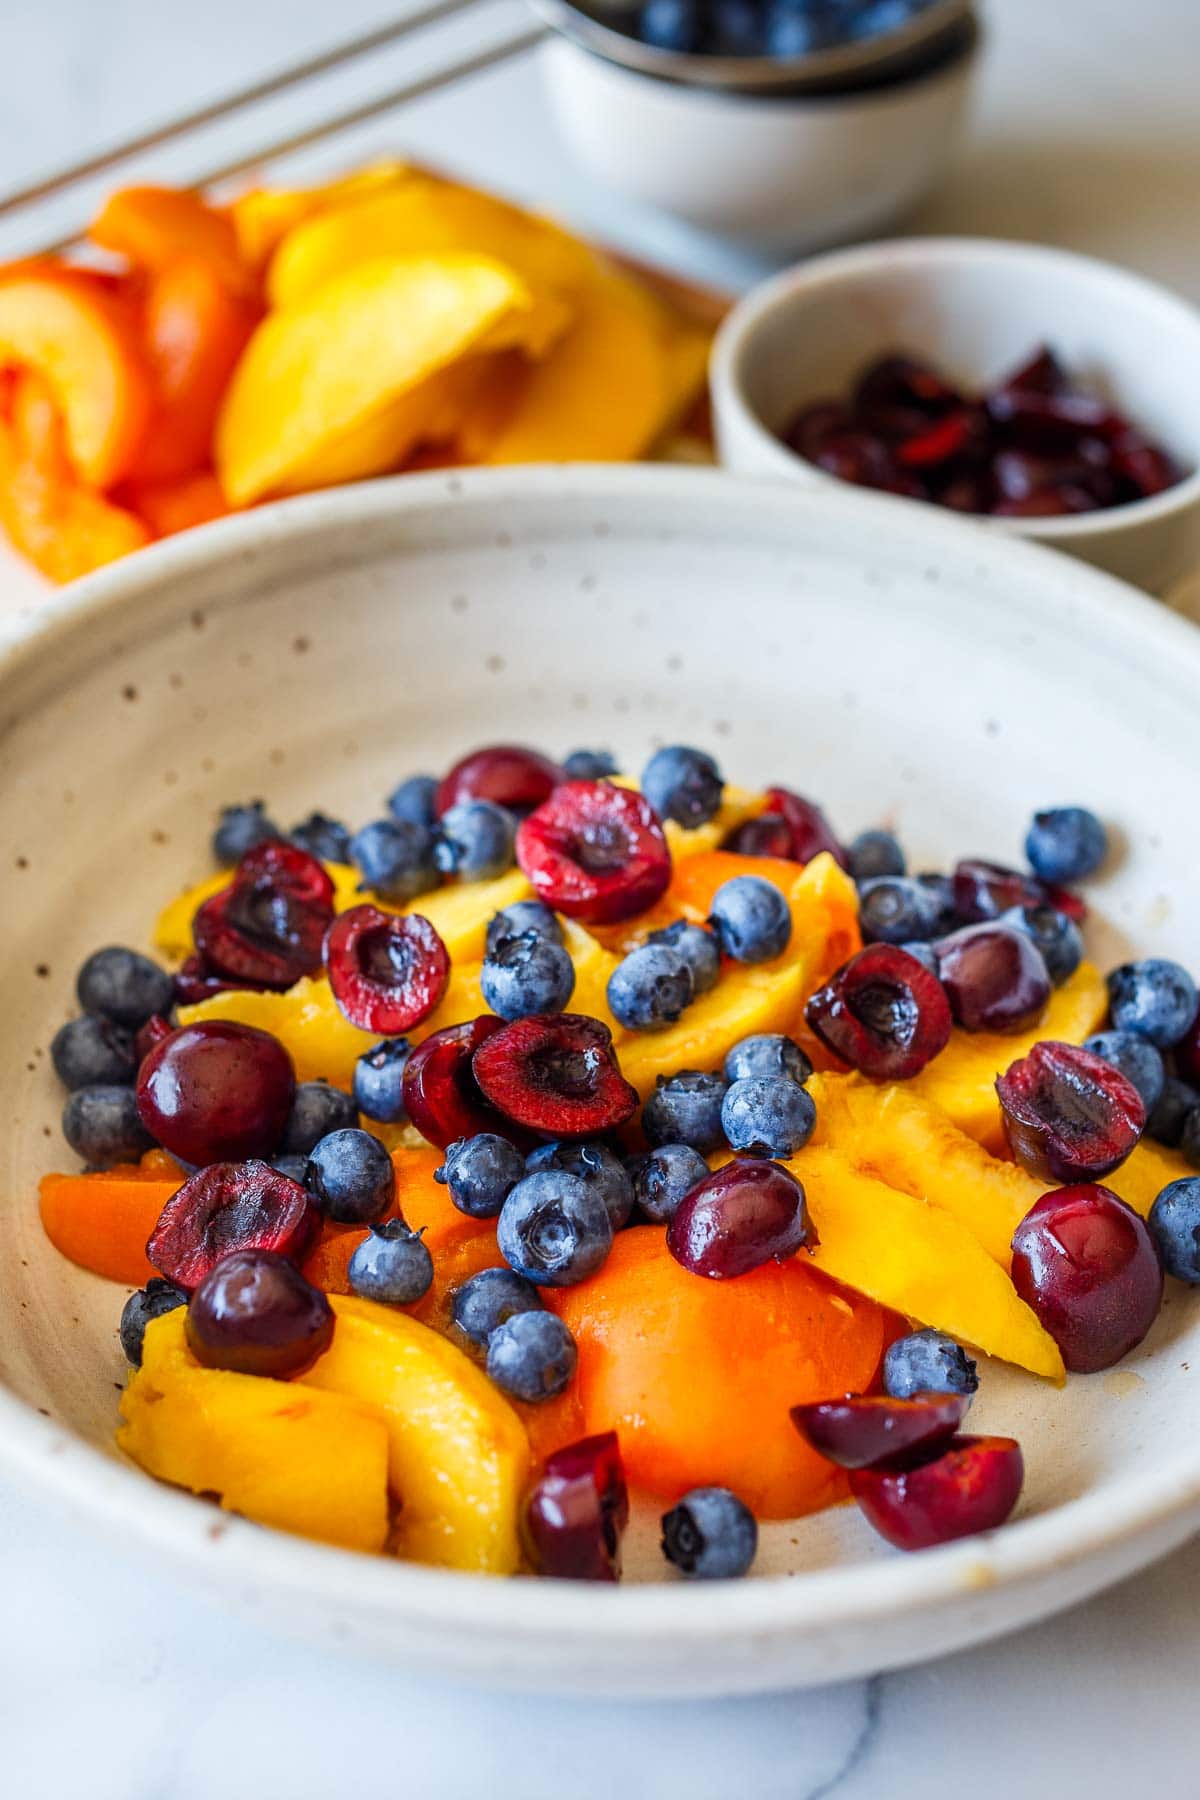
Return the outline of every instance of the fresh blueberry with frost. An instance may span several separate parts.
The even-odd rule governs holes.
[[[671,820],[686,828],[693,829],[710,821],[720,808],[724,783],[719,769],[712,756],[688,746],[668,746],[656,752],[644,768],[641,779],[641,791],[662,820]]]
[[[135,1031],[155,1014],[168,1015],[174,1004],[174,983],[171,976],[150,959],[135,951],[121,946],[108,946],[95,952],[86,959],[78,974],[76,988],[78,1000],[84,1012],[100,1014]]]
[[[266,813],[264,803],[259,799],[246,804],[230,805],[222,808],[211,840],[213,853],[217,861],[224,866],[233,866],[250,850],[265,842],[281,840],[283,834]]]
[[[387,1305],[402,1306],[414,1304],[428,1292],[434,1277],[433,1261],[420,1233],[412,1231],[402,1219],[392,1219],[370,1227],[368,1235],[355,1249],[348,1264],[348,1283],[355,1295]]]
[[[353,1097],[359,1112],[368,1118],[381,1123],[400,1123],[406,1116],[403,1092],[403,1076],[411,1051],[411,1045],[406,1038],[383,1039],[363,1053],[356,1061],[353,1080]]]
[[[635,1156],[628,1164],[635,1199],[645,1216],[655,1223],[667,1224],[673,1216],[683,1198],[709,1175],[708,1165],[698,1151],[686,1144],[664,1144],[649,1152]]]
[[[519,936],[502,938],[488,953],[481,968],[480,985],[483,998],[492,1011],[510,1021],[536,1014],[564,1011],[576,984],[572,958],[563,947],[535,931],[527,931]]]
[[[737,1495],[725,1487],[704,1487],[691,1490],[662,1517],[662,1550],[666,1559],[689,1579],[729,1579],[744,1576],[752,1565],[757,1551],[758,1529],[754,1514]]]
[[[284,1153],[271,1158],[270,1166],[285,1177],[301,1186],[305,1186],[309,1159],[307,1153]]]
[[[813,1065],[803,1050],[788,1036],[775,1033],[762,1033],[748,1036],[740,1040],[727,1053],[724,1064],[724,1075],[728,1081],[733,1082],[752,1077],[785,1077],[804,1086],[813,1073]]]
[[[343,823],[319,811],[314,811],[289,832],[289,841],[322,862],[348,864],[351,859],[351,833]]]
[[[664,945],[681,956],[691,971],[694,997],[709,991],[716,985],[720,971],[720,947],[712,932],[701,926],[682,919],[650,933],[646,941],[648,946]]]
[[[633,1184],[625,1166],[617,1156],[602,1143],[552,1142],[538,1147],[526,1159],[525,1168],[530,1173],[551,1168],[576,1176],[594,1188],[604,1201],[614,1232],[623,1228],[628,1221],[633,1205]]]
[[[320,1140],[332,1132],[357,1126],[358,1114],[353,1097],[323,1080],[314,1080],[297,1084],[291,1110],[285,1128],[280,1148],[284,1154],[308,1155]]]
[[[577,1362],[577,1350],[571,1331],[558,1316],[546,1310],[516,1312],[493,1330],[487,1342],[486,1365],[488,1376],[501,1390],[526,1403],[536,1403],[552,1398],[565,1390],[574,1374]]]
[[[782,954],[790,941],[792,926],[790,909],[781,891],[770,881],[758,876],[736,876],[722,884],[714,896],[709,921],[725,953],[739,962],[754,964],[770,960]]]
[[[509,1193],[527,1171],[522,1153],[505,1139],[491,1133],[479,1133],[474,1136],[457,1140],[448,1146],[443,1164],[435,1171],[435,1180],[446,1186],[453,1203],[462,1212],[474,1218],[490,1218],[498,1215]]]
[[[461,802],[449,808],[439,821],[435,838],[434,855],[438,867],[443,873],[456,874],[466,880],[496,879],[512,867],[515,855],[515,818],[504,808],[484,798]]]
[[[454,1324],[476,1345],[485,1346],[494,1330],[518,1313],[546,1310],[537,1289],[531,1283],[508,1268],[488,1268],[471,1277],[454,1292],[451,1305]]]
[[[69,1095],[62,1113],[62,1129],[68,1144],[85,1162],[96,1167],[109,1167],[118,1163],[136,1163],[155,1142],[140,1120],[134,1088],[126,1085],[98,1084],[77,1089]]]
[[[1067,883],[1081,880],[1096,872],[1104,861],[1108,847],[1106,828],[1098,817],[1086,808],[1071,806],[1042,811],[1035,814],[1025,841],[1025,852],[1034,873],[1046,882]]]
[[[816,1107],[806,1089],[787,1077],[748,1077],[734,1081],[727,1090],[722,1103],[721,1119],[725,1137],[733,1150],[774,1158],[787,1158],[795,1154],[810,1139],[816,1123]]]
[[[1148,1216],[1148,1225],[1157,1242],[1165,1269],[1177,1279],[1192,1285],[1200,1284],[1200,1177],[1186,1177],[1172,1182],[1157,1196]]]
[[[642,1110],[642,1125],[645,1136],[652,1147],[673,1143],[686,1144],[705,1155],[725,1143],[720,1111],[728,1084],[722,1074],[683,1070],[670,1077],[659,1077],[654,1091],[647,1099]]]
[[[924,1391],[973,1395],[979,1387],[976,1365],[957,1342],[947,1335],[934,1329],[923,1329],[896,1340],[885,1354],[882,1376],[884,1391],[895,1399],[908,1399]]]
[[[565,777],[570,780],[596,781],[610,778],[619,772],[617,763],[611,753],[605,750],[576,749],[564,759],[562,766]]]
[[[511,903],[493,915],[486,928],[485,953],[489,956],[504,939],[519,937],[531,931],[557,945],[563,946],[563,932],[557,916],[543,901],[530,899]]]
[[[899,945],[910,941],[927,942],[944,928],[945,921],[944,894],[920,879],[900,876],[884,876],[864,881],[859,890],[860,924],[865,941]]]
[[[1160,1096],[1149,1115],[1146,1127],[1146,1136],[1171,1148],[1179,1148],[1188,1116],[1194,1112],[1200,1113],[1200,1092],[1178,1077],[1166,1075]]]
[[[187,1295],[172,1283],[160,1277],[151,1277],[143,1289],[137,1290],[126,1302],[120,1317],[119,1334],[122,1350],[128,1363],[135,1368],[141,1367],[145,1333],[148,1326],[153,1320],[187,1304]]]
[[[434,857],[434,835],[425,825],[391,819],[381,819],[370,823],[355,833],[350,844],[351,859],[361,874],[360,891],[372,891],[385,898],[402,901],[410,900],[439,886],[441,879]]]
[[[387,804],[391,815],[401,822],[421,825],[432,830],[436,819],[436,796],[439,783],[432,775],[419,774],[408,778],[397,786],[389,796]]]
[[[621,1025],[630,1030],[653,1031],[664,1029],[678,1020],[694,996],[694,982],[690,966],[675,949],[662,943],[644,945],[625,956],[610,976],[606,990],[609,1009]]]
[[[1041,952],[1051,979],[1055,986],[1062,985],[1078,968],[1083,959],[1084,945],[1079,926],[1068,916],[1048,904],[1029,907],[1014,907],[1001,914],[1000,922],[1009,925],[1031,937]]]
[[[497,1246],[507,1265],[536,1285],[563,1286],[579,1283],[602,1266],[612,1246],[613,1230],[608,1211],[596,1187],[575,1176],[553,1168],[526,1175],[510,1192],[498,1217]]]
[[[1083,1047],[1100,1057],[1126,1077],[1137,1090],[1150,1114],[1158,1104],[1164,1088],[1165,1072],[1162,1055],[1149,1040],[1127,1031],[1105,1030],[1086,1039]]]
[[[881,829],[872,829],[860,833],[849,846],[848,857],[851,873],[856,882],[885,877],[897,877],[906,875],[906,858],[898,841],[892,833]]]
[[[395,1174],[390,1155],[378,1139],[359,1128],[338,1129],[320,1140],[311,1151],[304,1183],[324,1213],[338,1223],[366,1224],[381,1218],[391,1205],[395,1195]]]
[[[1114,970],[1108,978],[1111,1023],[1116,1029],[1133,1032],[1163,1049],[1173,1046],[1183,1038],[1195,1020],[1200,999],[1191,976],[1178,963],[1164,959],[1152,958],[1126,964]]]
[[[64,1024],[55,1035],[50,1046],[51,1061],[59,1080],[69,1090],[95,1085],[121,1085],[133,1083],[138,1067],[132,1032],[101,1014],[85,1014]]]

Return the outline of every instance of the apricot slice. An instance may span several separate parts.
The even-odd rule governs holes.
[[[89,1173],[44,1175],[39,1183],[39,1210],[43,1228],[56,1249],[70,1260],[95,1274],[133,1286],[142,1285],[156,1273],[146,1256],[146,1244],[166,1203],[183,1184],[184,1172],[173,1164],[171,1172],[152,1168],[122,1167]]]
[[[158,394],[155,427],[137,460],[138,481],[168,481],[193,473],[211,463],[213,431],[226,387],[257,322],[260,310],[254,302],[231,291],[214,266],[202,255],[186,254],[172,257],[155,273],[148,286],[144,316],[145,343]]]
[[[124,256],[139,269],[158,270],[182,254],[198,256],[207,262],[233,292],[245,292],[253,287],[253,276],[242,261],[236,231],[231,219],[192,190],[145,184],[117,190],[108,197],[89,228],[89,236],[97,245]]]
[[[139,518],[143,520],[155,538],[163,538],[227,516],[229,512],[219,482],[211,472],[204,471],[175,480],[135,485],[128,490],[128,497]]]

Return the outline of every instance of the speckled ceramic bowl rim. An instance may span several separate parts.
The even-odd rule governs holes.
[[[1108,1483],[1103,1489],[981,1537],[929,1552],[799,1575],[693,1588],[672,1582],[611,1589],[575,1583],[500,1581],[356,1555],[251,1526],[111,1459],[0,1388],[0,1468],[103,1528],[200,1571],[209,1583],[236,1585],[243,1594],[290,1593],[308,1607],[405,1624],[493,1631],[529,1641],[578,1635],[613,1644],[625,1639],[707,1643],[733,1633],[759,1648],[812,1631],[932,1609],[970,1591],[1027,1583],[1118,1549],[1200,1512],[1200,1445]],[[867,538],[871,526],[954,556],[979,557],[978,527],[886,497],[820,493],[807,499],[788,484],[736,482],[716,471],[579,467],[407,476],[282,503],[199,529],[132,557],[50,599],[0,644],[0,689],[18,670],[43,663],[81,620],[133,614],[186,574],[266,559],[275,544],[406,516],[529,500],[583,498],[609,511],[653,495],[667,505],[698,502],[706,513],[734,498],[743,522],[755,513],[796,520],[807,506],[844,515],[847,532]],[[1053,557],[1062,608],[1086,604],[1090,629],[1108,636],[1123,655],[1154,656],[1168,680],[1200,688],[1200,632],[1103,573]],[[996,536],[987,549],[1020,596],[1025,574],[1045,607],[1048,550]]]

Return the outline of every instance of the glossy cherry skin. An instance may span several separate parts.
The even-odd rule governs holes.
[[[766,790],[767,812],[783,819],[791,838],[790,857],[805,864],[822,852],[829,853],[840,866],[846,867],[845,852],[820,807],[789,789],[776,786]]]
[[[557,911],[592,924],[617,922],[647,910],[664,894],[671,877],[671,857],[661,823],[647,801],[639,793],[604,782],[566,782],[520,824],[516,840],[517,861],[541,900]]]
[[[1051,906],[1080,924],[1087,917],[1087,906],[1080,896],[1055,884],[1045,883],[1027,871],[1020,871],[979,859],[963,859],[956,865],[951,881],[955,910],[961,920],[972,923],[990,922],[1015,907]]]
[[[792,1407],[790,1414],[794,1426],[812,1447],[829,1460],[846,1469],[863,1468],[916,1451],[931,1453],[955,1436],[970,1406],[970,1396],[946,1393],[924,1393],[907,1400],[884,1396],[854,1396]]]
[[[616,1432],[607,1432],[570,1445],[548,1456],[541,1476],[526,1499],[525,1538],[531,1562],[541,1575],[551,1578],[617,1582],[621,1572],[621,1541],[629,1519],[629,1500]]]
[[[503,1029],[503,1021],[492,1015],[485,1015],[430,1035],[412,1052],[403,1070],[402,1095],[404,1109],[413,1125],[430,1142],[444,1149],[454,1142],[486,1132],[515,1137],[507,1122],[486,1102],[473,1076],[472,1061],[475,1052],[491,1035]]]
[[[946,1047],[954,1027],[949,1002],[940,982],[916,958],[898,947],[873,943],[851,958],[808,1002],[805,1015],[808,1025],[841,1060],[870,1077],[892,1081],[912,1078]]]
[[[1100,1185],[1073,1185],[1045,1194],[1025,1216],[1013,1237],[1012,1285],[1057,1343],[1067,1370],[1086,1373],[1109,1368],[1140,1343],[1156,1318],[1163,1294],[1163,1267],[1156,1241],[1144,1221],[1111,1191]]]
[[[197,1165],[269,1156],[279,1143],[292,1103],[296,1083],[291,1059],[279,1040],[256,1028],[228,1021],[205,1020],[182,1027],[159,1041],[142,1062],[137,1080],[137,1106],[142,1122],[158,1143],[185,1162]]]
[[[332,993],[342,1014],[356,1027],[386,1036],[398,1035],[424,1020],[436,1007],[447,987],[451,961],[439,933],[425,917],[414,913],[398,917],[367,903],[344,911],[330,925],[323,949]]]
[[[971,925],[936,942],[933,946],[940,978],[956,1022],[966,1031],[1015,1032],[1029,1028],[1043,1015],[1053,988],[1042,955],[1028,935],[999,924]]]
[[[999,1527],[1010,1517],[1019,1497],[1025,1476],[1020,1446],[1011,1438],[962,1436],[951,1440],[948,1446],[930,1460],[854,1470],[848,1475],[851,1491],[868,1521],[890,1544],[904,1551],[922,1550]]]
[[[1036,1044],[1028,1056],[1012,1064],[996,1083],[1007,1139],[1017,1161],[1033,1178],[1052,1184],[1099,1181],[1118,1167],[1137,1145],[1146,1124],[1146,1106],[1134,1085],[1112,1065],[1086,1049],[1055,1042]]]
[[[320,968],[323,937],[333,915],[333,883],[322,865],[304,850],[271,840],[254,847],[239,861],[232,883],[199,906],[193,922],[193,939],[205,971],[235,981],[266,988],[285,989]]]
[[[714,1173],[684,1196],[667,1227],[667,1248],[678,1263],[694,1274],[715,1280],[737,1277],[772,1259],[783,1261],[809,1241],[810,1227],[802,1184],[777,1163],[757,1158],[739,1158]]]
[[[439,784],[435,800],[435,812],[439,818],[457,803],[472,799],[486,799],[515,813],[526,813],[542,803],[563,779],[561,767],[536,751],[522,746],[494,745],[480,749],[459,760]]]
[[[322,1215],[305,1189],[261,1160],[217,1164],[197,1171],[166,1203],[147,1245],[147,1259],[167,1279],[189,1294],[226,1256],[241,1250],[269,1250],[296,1264],[303,1260],[320,1229]]]
[[[190,1297],[184,1331],[193,1354],[204,1366],[258,1376],[283,1378],[310,1366],[332,1341],[335,1318],[326,1295],[309,1283],[294,1264],[273,1251],[241,1250],[224,1257],[201,1282]]]
[[[793,860],[793,834],[786,820],[778,813],[764,813],[755,818],[744,821],[733,829],[724,840],[721,847],[735,854]]]
[[[473,1053],[472,1070],[483,1098],[504,1117],[525,1131],[549,1138],[596,1137],[625,1123],[638,1107],[638,1093],[621,1074],[609,1029],[601,1021],[582,1015],[564,1013],[536,1015],[513,1021],[491,1036]]]

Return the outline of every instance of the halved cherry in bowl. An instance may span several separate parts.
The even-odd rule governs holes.
[[[592,1017],[563,1013],[531,1016],[514,1021],[487,1037],[472,1058],[473,1075],[485,1100],[513,1124],[540,1135],[565,1138],[595,1136],[618,1127],[630,1118],[638,1105],[637,1092],[621,1073],[608,1027]]]
[[[439,784],[435,799],[435,810],[438,818],[459,802],[484,798],[515,813],[528,812],[545,801],[563,778],[561,767],[535,750],[516,745],[493,745],[476,750],[457,762]]]
[[[343,1015],[358,1028],[386,1035],[400,1034],[430,1015],[441,999],[449,979],[450,960],[442,939],[429,921],[419,914],[393,915],[367,903],[342,912],[330,927],[325,944],[325,961],[334,998]]]
[[[893,945],[871,944],[854,956],[808,1001],[804,1017],[812,1030],[840,1060],[872,1078],[895,1081],[913,1077],[946,1047],[952,1033],[953,1021],[948,999],[940,981],[911,954]]]
[[[1069,1044],[1047,1041],[1036,1044],[1027,1056],[1014,1062],[996,1082],[1007,1140],[1017,1161],[1033,1178],[1056,1185],[1098,1181],[1119,1167],[1136,1147],[1146,1124],[1146,1108],[1139,1092],[1120,1071],[1089,1050]]]
[[[526,1500],[525,1533],[531,1561],[541,1575],[562,1579],[619,1581],[621,1570],[621,1540],[630,1518],[628,1492],[616,1433],[609,1431],[564,1447],[547,1458],[541,1475]]]
[[[266,1249],[298,1265],[307,1254],[320,1228],[321,1214],[308,1191],[261,1160],[215,1163],[196,1172],[166,1203],[146,1247],[147,1259],[165,1278],[190,1294],[223,1258],[237,1251]]]
[[[591,923],[615,923],[647,910],[665,891],[671,879],[671,857],[661,823],[650,805],[639,793],[604,782],[572,781],[559,785],[548,799],[520,823],[516,840],[517,861],[542,900],[560,913]]]
[[[485,1100],[473,1075],[472,1060],[477,1049],[503,1027],[503,1021],[492,1015],[483,1015],[473,1020],[446,1028],[429,1036],[411,1053],[405,1065],[402,1083],[403,1105],[413,1125],[428,1141],[444,1149],[459,1139],[472,1137],[484,1131],[517,1138],[509,1125]]]
[[[802,1437],[822,1455],[844,1469],[861,1469],[917,1451],[930,1454],[954,1438],[971,1404],[969,1395],[929,1392],[905,1400],[879,1395],[847,1396],[843,1399],[803,1404],[791,1408],[790,1418]]]
[[[998,1527],[1009,1518],[1018,1500],[1024,1480],[1024,1462],[1018,1442],[1010,1438],[994,1436],[960,1436],[928,1460],[851,1470],[849,1477],[851,1491],[869,1522],[889,1543],[906,1552],[926,1549]]]
[[[193,939],[205,974],[256,987],[283,990],[320,968],[325,933],[333,916],[333,883],[319,861],[296,847],[271,840],[252,848],[240,861],[231,884],[199,906],[193,922]]]

